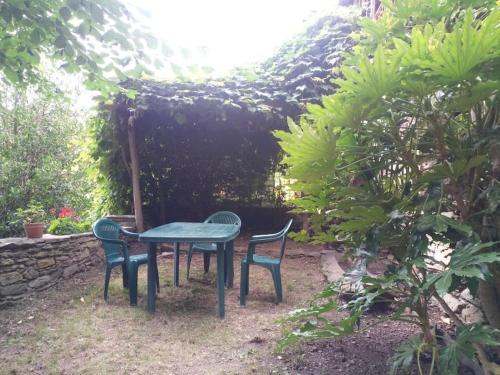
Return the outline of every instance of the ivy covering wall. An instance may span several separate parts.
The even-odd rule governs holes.
[[[286,129],[286,117],[297,118],[302,112],[306,103],[317,102],[321,96],[334,91],[331,72],[342,60],[342,54],[351,48],[353,41],[348,37],[355,27],[345,19],[329,16],[321,19],[304,33],[283,46],[276,55],[252,71],[238,70],[228,78],[201,83],[183,82],[164,83],[138,80],[124,82],[125,87],[135,90],[137,94],[133,100],[124,96],[117,97],[110,111],[103,114],[111,119],[102,123],[97,135],[98,148],[96,154],[102,168],[112,181],[114,203],[124,212],[131,212],[131,189],[127,133],[130,115],[134,115],[134,125],[141,170],[140,179],[143,204],[147,222],[155,224],[174,219],[199,220],[218,208],[228,208],[240,212],[248,222],[257,221],[262,211],[247,208],[276,208],[282,205],[279,193],[273,189],[275,173],[281,156],[276,140],[271,132],[277,129]]]

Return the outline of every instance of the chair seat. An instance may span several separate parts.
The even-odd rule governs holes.
[[[109,265],[114,266],[119,265],[124,263],[124,257],[120,256],[115,256],[113,257],[108,257],[107,262]]]
[[[217,251],[217,247],[215,243],[195,243],[193,246],[193,251],[202,252],[215,252]]]
[[[254,255],[252,264],[263,265],[279,265],[280,263],[280,259],[267,256],[264,256]],[[248,263],[247,256],[242,257],[242,263]]]
[[[137,255],[133,255],[129,257],[129,261],[135,263],[139,264],[143,264],[147,263],[147,254],[139,254]],[[125,261],[124,257],[120,256],[115,256],[117,257],[110,257],[106,262],[112,266],[120,265],[121,264]]]
[[[144,264],[148,262],[148,255],[146,254],[139,254],[137,255],[133,255],[129,257],[129,261],[132,262],[134,262],[140,264]]]

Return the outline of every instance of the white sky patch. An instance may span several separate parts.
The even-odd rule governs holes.
[[[140,17],[151,29],[152,33],[159,39],[165,40],[176,52],[172,60],[179,65],[187,66],[192,65],[209,66],[215,69],[215,74],[223,74],[235,67],[248,65],[260,62],[271,56],[282,44],[304,29],[307,23],[323,15],[335,11],[337,0],[256,0],[249,1],[233,0],[182,0],[178,1],[144,0],[124,0],[129,4],[149,13],[147,18]],[[185,53],[181,53],[182,49],[190,50]]]

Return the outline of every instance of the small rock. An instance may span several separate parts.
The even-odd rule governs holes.
[[[445,324],[450,325],[451,325],[451,319],[447,317],[441,317],[441,319]]]
[[[8,296],[17,295],[25,291],[26,289],[26,285],[24,284],[14,284],[4,287],[0,288],[0,296]]]
[[[63,273],[63,277],[68,277],[74,274],[79,271],[79,268],[77,264],[74,264],[66,268],[65,269]]]
[[[39,268],[47,268],[55,264],[55,260],[52,258],[46,258],[38,261],[37,264]]]
[[[29,285],[30,288],[37,289],[45,285],[51,281],[51,277],[47,275],[43,276],[42,276],[30,282]]]
[[[10,273],[6,273],[0,276],[0,285],[2,285],[3,286],[12,284],[22,280],[23,278],[23,276],[18,272],[8,272]]]
[[[459,312],[462,308],[466,306],[466,304],[462,301],[461,301],[457,298],[451,294],[447,293],[449,294],[444,295],[443,299],[453,312]]]
[[[460,293],[460,297],[468,301],[473,301],[474,299],[474,298],[471,293],[469,289],[467,288]]]
[[[479,323],[484,321],[484,317],[482,311],[477,307],[473,305],[468,305],[462,310],[461,315],[461,316],[465,323],[470,324],[475,323]]]

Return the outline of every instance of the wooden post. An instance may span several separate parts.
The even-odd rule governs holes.
[[[142,204],[140,184],[140,174],[139,161],[136,144],[135,123],[135,113],[132,109],[129,115],[127,128],[129,148],[131,163],[131,170],[133,194],[133,199],[135,219],[137,231],[141,233],[144,231],[144,225],[142,208]]]

